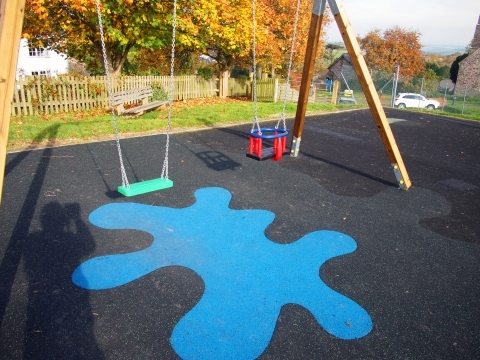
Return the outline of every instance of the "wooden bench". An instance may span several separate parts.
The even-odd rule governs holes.
[[[125,90],[113,93],[113,104],[117,107],[117,111],[118,115],[133,115],[137,116],[143,114],[145,111],[157,108],[168,103],[168,100],[162,100],[151,102],[148,101],[149,97],[153,96],[153,92],[152,88],[147,86],[148,87],[144,87],[134,88],[129,90]],[[131,108],[125,109],[123,104],[130,102],[137,102],[141,100],[142,104]]]

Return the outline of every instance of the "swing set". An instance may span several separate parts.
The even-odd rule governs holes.
[[[406,190],[412,185],[384,111],[352,28],[343,7],[337,5],[336,0],[314,0],[312,11],[296,114],[290,151],[286,150],[286,140],[288,133],[285,122],[286,93],[280,118],[275,127],[260,128],[257,113],[256,78],[256,13],[255,0],[252,0],[253,52],[253,81],[254,115],[250,138],[248,157],[258,160],[270,159],[279,160],[289,152],[291,157],[298,157],[304,124],[310,84],[312,80],[317,49],[322,27],[322,23],[327,2],[334,17],[351,59],[393,169],[399,187]],[[8,1],[0,0],[0,68],[0,201],[3,185],[9,124],[11,112],[11,95],[14,90],[16,68],[25,4],[25,0]],[[118,186],[118,191],[125,196],[132,196],[172,187],[174,182],[168,178],[168,159],[173,97],[173,86],[176,22],[176,0],[174,0],[172,27],[172,48],[170,74],[170,87],[168,93],[168,115],[164,161],[160,178],[129,184],[124,166],[113,103],[111,82],[107,60],[100,7],[100,0],[96,0],[97,11],[112,119],[120,162],[122,181],[122,186]],[[297,4],[287,78],[287,87],[289,82],[299,13],[300,0],[297,0]],[[271,148],[264,148],[264,141],[274,143]],[[283,128],[278,128],[282,121]]]
[[[298,157],[304,125],[310,85],[313,77],[315,60],[322,28],[324,14],[327,2],[339,29],[370,109],[376,126],[388,156],[399,187],[406,190],[412,185],[385,113],[369,72],[354,32],[342,5],[338,6],[336,0],[314,0],[311,17],[306,49],[302,76],[290,151],[290,157]],[[284,127],[283,132],[276,130],[278,126],[274,129],[266,129],[266,135],[260,136],[262,132],[259,126],[256,132],[252,127],[250,138],[249,158],[255,153],[258,160],[263,160],[261,146],[261,139],[273,139],[277,141],[288,133]],[[274,143],[274,148],[264,150],[273,160],[279,160],[285,149],[283,144]],[[255,113],[254,123],[259,123]],[[251,2],[254,9],[254,0]],[[292,52],[294,39],[292,41]],[[255,17],[253,23],[255,27]],[[253,54],[255,55],[255,45]]]

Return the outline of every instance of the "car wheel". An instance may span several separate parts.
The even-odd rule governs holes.
[[[426,107],[428,111],[429,110],[434,110],[435,108],[435,106],[431,104]]]
[[[399,109],[402,109],[406,107],[407,106],[403,103],[399,103],[398,106]]]

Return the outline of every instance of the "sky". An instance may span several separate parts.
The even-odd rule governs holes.
[[[418,30],[422,35],[419,42],[424,46],[441,45],[457,46],[465,48],[473,38],[480,14],[480,0],[357,0],[337,0],[338,5],[342,4],[350,21],[353,30],[357,35],[364,36],[370,31],[376,28],[383,30],[396,26],[409,30]],[[335,21],[327,28],[327,42],[343,42]]]

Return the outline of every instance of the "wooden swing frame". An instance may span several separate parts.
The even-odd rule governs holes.
[[[343,8],[338,6],[335,0],[314,0],[312,12],[302,79],[293,133],[290,155],[294,157],[298,156],[305,119],[306,107],[308,100],[309,87],[313,76],[313,68],[326,5],[328,3],[341,34],[353,64],[383,143],[391,163],[400,188],[406,190],[412,185],[389,124],[354,33],[346,14]],[[0,0],[0,61],[0,203],[3,188],[6,158],[6,151],[11,113],[11,96],[14,90],[16,68],[25,8],[25,0]]]
[[[7,153],[6,149],[8,138],[11,113],[11,107],[12,97],[14,90],[16,69],[25,7],[25,0],[0,0],[0,55],[0,94],[0,202],[3,190],[3,186]]]
[[[412,185],[388,121],[364,59],[354,31],[342,6],[338,6],[335,0],[314,0],[309,31],[299,96],[291,145],[290,155],[294,158],[298,156],[304,125],[310,85],[312,80],[314,69],[314,64],[321,32],[324,13],[327,1],[343,39],[364,93],[391,164],[399,187],[406,190]]]

